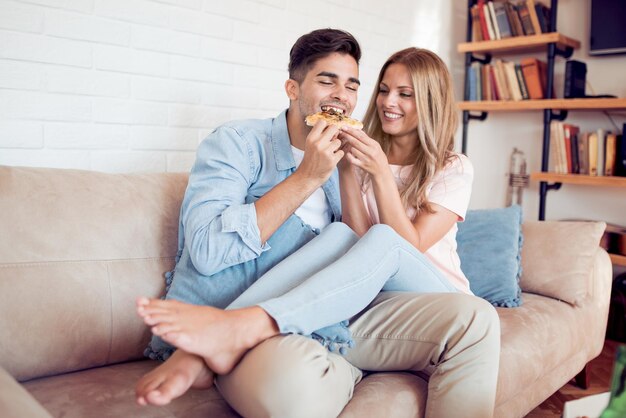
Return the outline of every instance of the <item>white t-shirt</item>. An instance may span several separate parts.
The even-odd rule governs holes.
[[[442,206],[458,215],[459,221],[463,221],[469,204],[474,171],[471,163],[465,155],[458,154],[458,158],[454,158],[443,170],[436,174],[427,188],[427,198],[429,202]],[[450,281],[460,291],[470,294],[469,283],[460,266],[460,261],[457,251],[456,235],[458,229],[456,223],[442,239],[429,248],[425,253],[429,259]],[[380,220],[372,186],[369,184],[362,196],[372,223],[379,224]],[[397,184],[402,185],[402,181],[410,172],[412,166],[390,165]],[[411,220],[415,214],[415,208],[411,208],[406,212]]]
[[[323,190],[320,186],[294,213],[302,219],[302,220],[313,228],[322,229],[331,223],[332,217],[332,212]],[[301,163],[304,156],[304,151],[292,146],[292,151],[297,168]]]

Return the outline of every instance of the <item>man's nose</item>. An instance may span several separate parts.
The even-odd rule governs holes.
[[[345,86],[337,85],[333,92],[333,98],[339,101],[343,102],[347,101],[348,98],[347,89]]]

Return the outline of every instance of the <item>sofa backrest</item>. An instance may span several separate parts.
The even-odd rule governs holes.
[[[177,228],[180,205],[187,182],[187,175],[170,173],[121,175],[74,170],[35,168],[0,167],[0,364],[19,381],[139,358],[150,337],[148,330],[134,313],[134,299],[140,295],[159,297],[164,289],[164,273],[173,268],[177,244]]]

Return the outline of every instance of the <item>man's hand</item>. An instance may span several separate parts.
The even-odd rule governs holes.
[[[295,172],[304,178],[320,186],[329,178],[333,170],[344,155],[344,151],[340,150],[341,142],[337,137],[339,130],[338,126],[329,125],[324,121],[320,119],[314,126],[306,139],[303,161]]]

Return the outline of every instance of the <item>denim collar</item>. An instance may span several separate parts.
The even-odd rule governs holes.
[[[272,146],[275,156],[277,170],[282,171],[292,169],[296,166],[291,147],[291,144],[287,127],[287,121],[286,116],[287,110],[285,110],[274,119],[273,118],[271,137]]]

